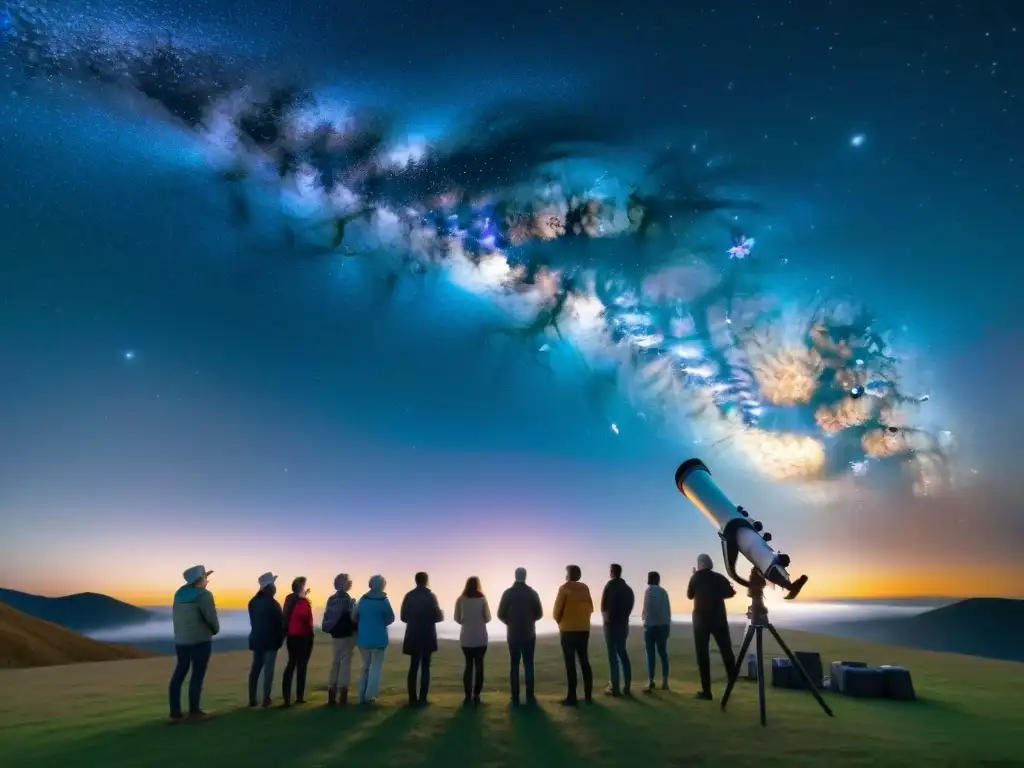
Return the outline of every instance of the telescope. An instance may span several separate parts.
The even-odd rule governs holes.
[[[719,531],[726,571],[734,581],[749,589],[752,583],[737,573],[736,566],[738,555],[742,554],[765,580],[786,590],[785,600],[795,599],[807,581],[806,574],[792,581],[787,570],[790,564],[789,556],[775,551],[770,545],[771,534],[763,531],[762,523],[750,519],[749,512],[741,506],[734,505],[712,478],[710,471],[700,459],[691,458],[680,465],[675,474],[676,486]]]

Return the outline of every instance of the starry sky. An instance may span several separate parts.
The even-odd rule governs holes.
[[[552,597],[567,562],[579,563],[591,584],[600,584],[613,560],[637,586],[653,568],[678,592],[698,552],[718,550],[714,531],[675,490],[671,478],[679,461],[702,452],[627,416],[617,436],[580,401],[578,382],[553,377],[516,349],[483,358],[468,340],[488,309],[451,287],[404,295],[384,311],[358,279],[318,262],[262,260],[226,226],[223,197],[178,131],[146,113],[70,88],[22,91],[0,104],[0,403],[0,585],[46,594],[95,590],[143,604],[166,604],[184,568],[198,562],[212,568],[219,601],[238,605],[253,592],[260,572],[307,576],[322,601],[336,572],[347,571],[360,583],[380,571],[399,592],[423,569],[446,598],[472,573],[496,591],[524,564],[545,598]],[[167,4],[123,5],[142,22],[199,30],[366,103],[398,108],[413,125],[437,128],[477,105],[503,98],[587,100],[595,120],[632,120],[637,143],[701,145],[735,160],[744,189],[766,205],[756,230],[759,252],[788,265],[787,290],[794,295],[836,285],[864,299],[914,343],[931,395],[929,417],[957,436],[961,487],[939,498],[910,501],[869,494],[821,503],[704,455],[729,495],[761,516],[798,572],[811,575],[806,596],[1023,595],[1020,437],[1024,429],[1019,227],[1024,209],[1024,8],[1000,2],[827,2],[633,3],[456,2],[425,11],[428,4],[382,0],[363,10],[337,2]]]

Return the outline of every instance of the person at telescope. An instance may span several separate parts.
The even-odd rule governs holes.
[[[589,587],[581,581],[581,569],[575,564],[566,567],[566,582],[559,588],[553,611],[553,617],[558,625],[567,678],[567,697],[562,703],[565,707],[578,705],[576,664],[577,658],[583,679],[584,697],[588,703],[592,702],[593,682],[592,669],[589,660],[589,643],[591,620],[594,607]]]
[[[610,670],[610,682],[604,692],[613,697],[631,694],[631,664],[626,646],[629,630],[629,619],[635,603],[634,592],[622,577],[622,566],[613,563],[610,567],[610,578],[602,593],[601,605],[604,633],[608,651]],[[622,677],[620,690],[620,661]]]
[[[713,560],[706,554],[700,554],[687,589],[687,597],[694,602],[692,615],[695,646],[702,690],[695,695],[698,700],[712,701],[709,646],[712,636],[719,649],[728,676],[735,670],[735,660],[726,613],[725,600],[734,597],[736,593],[731,583],[722,575],[713,571]]]

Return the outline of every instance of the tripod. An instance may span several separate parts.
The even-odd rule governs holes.
[[[761,726],[767,726],[764,674],[763,639],[763,631],[766,627],[798,672],[811,693],[828,716],[835,716],[816,688],[805,669],[786,644],[778,632],[768,620],[768,612],[763,600],[764,578],[757,572],[751,574],[748,595],[753,599],[748,614],[749,624],[737,658],[735,669],[731,672],[729,680],[721,702],[721,707],[724,712],[734,686],[746,661],[746,656],[752,639],[756,637],[756,662],[758,693]]]

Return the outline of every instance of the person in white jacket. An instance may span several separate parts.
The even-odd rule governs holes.
[[[465,698],[464,705],[479,704],[482,691],[484,678],[484,659],[488,643],[488,634],[487,625],[491,620],[491,614],[488,602],[482,591],[479,578],[474,576],[467,579],[464,591],[456,601],[453,619],[460,625],[460,643],[465,659],[465,667],[463,681]]]

